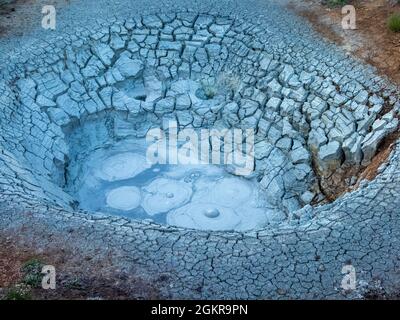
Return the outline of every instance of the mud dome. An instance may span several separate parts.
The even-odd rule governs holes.
[[[390,91],[381,94],[378,79],[368,84],[358,82],[356,72],[345,76],[346,69],[326,77],[333,64],[313,66],[312,59],[301,67],[301,61],[286,60],[283,52],[291,49],[262,45],[257,39],[260,29],[250,23],[231,18],[208,15],[175,14],[144,17],[110,25],[106,23],[100,28],[53,49],[54,53],[43,63],[33,58],[14,70],[11,85],[3,85],[1,127],[15,135],[13,139],[3,139],[2,144],[15,156],[23,159],[33,175],[35,195],[63,206],[139,219],[150,219],[156,222],[197,229],[245,231],[287,221],[299,208],[325,200],[320,183],[347,164],[360,169],[371,161],[381,141],[397,128],[398,122],[394,112],[387,109],[395,104]],[[151,166],[146,161],[144,139],[150,128],[163,128],[168,121],[177,121],[178,128],[255,129],[255,172],[248,177],[236,177],[227,168],[219,166]]]

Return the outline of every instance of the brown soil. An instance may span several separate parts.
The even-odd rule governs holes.
[[[288,8],[294,11],[308,20],[316,31],[329,40],[335,43],[349,53],[376,67],[379,74],[386,76],[395,83],[400,84],[400,33],[394,33],[387,28],[387,19],[393,12],[400,12],[400,4],[394,4],[387,0],[357,0],[347,1],[356,7],[357,30],[343,30],[341,26],[342,15],[340,6],[334,8],[321,4],[321,0],[294,0],[289,3]],[[358,188],[362,180],[372,180],[377,176],[379,167],[386,162],[393,148],[395,142],[400,136],[400,132],[397,131],[384,139],[371,163],[365,167],[343,166],[328,178],[320,178],[320,188],[328,201],[333,201],[345,193]],[[350,181],[353,176],[358,178],[353,185]],[[390,111],[385,108],[385,112]]]
[[[25,288],[24,281],[24,273],[21,269],[28,261],[37,260],[45,264],[55,265],[56,269],[56,280],[57,285],[56,290],[45,290],[41,288],[36,288],[28,287],[30,299],[40,300],[87,299],[159,299],[160,296],[158,290],[150,283],[140,278],[133,276],[112,268],[108,265],[106,259],[100,263],[91,263],[92,257],[83,257],[77,258],[76,252],[69,251],[62,248],[43,252],[39,252],[20,240],[15,236],[7,236],[0,234],[0,299],[9,299],[9,293],[22,284]]]
[[[332,8],[321,4],[320,0],[292,0],[289,5],[289,9],[293,10],[305,18],[312,24],[316,31],[345,49],[345,50],[368,63],[376,67],[381,74],[387,76],[395,82],[400,84],[400,33],[396,33],[389,30],[387,26],[387,20],[390,15],[395,12],[400,12],[400,4],[394,4],[396,1],[380,0],[359,0],[347,1],[356,7],[356,16],[357,30],[343,30],[341,26],[342,15],[341,11],[341,7]]]
[[[326,197],[326,201],[331,202],[348,192],[358,189],[362,180],[372,181],[378,175],[379,167],[387,161],[395,145],[396,140],[398,140],[400,136],[400,132],[395,132],[385,138],[379,147],[376,154],[368,166],[364,166],[344,165],[330,176],[327,178],[320,178],[320,188],[322,192]],[[351,181],[352,177],[357,177],[353,184]]]
[[[22,277],[20,270],[22,266],[20,261],[27,261],[31,258],[28,252],[20,251],[15,249],[15,244],[9,239],[2,239],[0,242],[0,288],[7,287],[11,286],[13,283],[17,283]]]

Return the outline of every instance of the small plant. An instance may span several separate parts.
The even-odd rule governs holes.
[[[31,292],[31,288],[29,285],[23,284],[18,284],[13,287],[7,290],[7,292],[4,298],[4,300],[30,300],[32,299]]]
[[[198,89],[196,93],[197,97],[203,100],[208,100],[212,99],[217,95],[218,91],[217,85],[214,83],[216,82],[210,79],[206,79],[208,80],[202,80],[201,83],[201,88]]]
[[[389,29],[394,32],[400,32],[400,13],[394,13],[389,17],[387,22],[388,26]]]
[[[36,288],[40,287],[43,276],[41,272],[44,264],[39,260],[37,259],[32,259],[28,261],[22,266],[21,270],[24,275],[23,279],[23,283],[30,286],[34,288]]]
[[[345,5],[348,3],[348,0],[325,0],[323,3],[327,4],[330,7],[344,6]]]
[[[78,290],[82,290],[84,287],[84,286],[81,279],[77,277],[74,277],[66,283],[66,287],[70,289]]]

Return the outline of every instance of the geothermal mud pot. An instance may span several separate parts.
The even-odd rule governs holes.
[[[0,224],[4,230],[11,230],[24,223],[28,212],[34,218],[30,233],[39,225],[46,225],[47,231],[66,239],[65,230],[77,229],[87,231],[85,239],[93,245],[123,252],[120,264],[127,268],[132,264],[143,266],[147,273],[167,275],[169,285],[160,285],[168,297],[239,298],[295,298],[360,297],[365,290],[378,288],[390,292],[396,289],[399,263],[399,196],[398,152],[396,147],[386,162],[380,166],[375,181],[361,183],[354,191],[338,196],[356,184],[360,172],[370,164],[384,140],[398,129],[398,89],[375,74],[374,70],[349,57],[317,36],[306,24],[276,4],[257,4],[264,16],[246,12],[228,14],[223,9],[214,11],[174,9],[164,13],[127,15],[129,9],[115,19],[90,20],[85,27],[72,26],[45,37],[42,41],[2,54],[2,77],[0,83],[0,191],[1,209]],[[194,165],[149,164],[146,158],[146,133],[155,128],[166,129],[170,122],[176,123],[176,130],[253,129],[255,133],[253,172],[249,175],[237,175],[230,166],[208,164]],[[359,285],[355,291],[344,292],[341,287],[343,265],[354,265]],[[46,247],[50,240],[39,237],[38,241]]]

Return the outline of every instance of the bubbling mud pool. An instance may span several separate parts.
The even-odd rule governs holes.
[[[265,195],[254,178],[246,178],[230,174],[223,165],[202,164],[198,165],[160,164],[150,164],[146,158],[146,144],[144,140],[136,139],[131,141],[122,141],[108,148],[101,148],[93,152],[83,161],[71,164],[70,171],[70,178],[74,183],[68,186],[69,193],[75,196],[81,208],[93,212],[102,212],[114,215],[150,221],[182,227],[206,230],[233,230],[244,231],[253,229],[282,220],[284,213],[273,209],[268,203]]]

